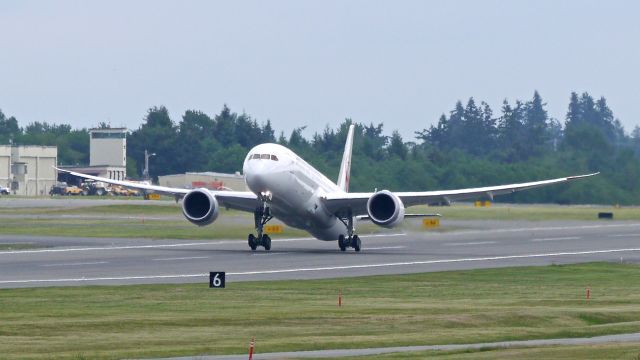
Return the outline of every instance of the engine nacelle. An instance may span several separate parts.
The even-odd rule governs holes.
[[[217,199],[206,189],[194,189],[185,195],[182,204],[182,211],[185,217],[192,223],[201,226],[209,225],[215,221],[219,214],[219,207]]]
[[[398,197],[388,190],[383,190],[373,194],[367,201],[367,211],[371,221],[377,225],[390,228],[394,227],[404,219],[405,211],[404,205],[399,197]]]

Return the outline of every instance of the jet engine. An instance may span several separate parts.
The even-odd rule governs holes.
[[[383,190],[375,193],[367,200],[367,211],[371,221],[377,225],[389,228],[396,226],[398,224],[404,219],[405,211],[404,205],[399,197],[387,190]]]
[[[182,204],[182,210],[184,215],[190,222],[199,226],[209,225],[215,221],[219,214],[219,207],[217,199],[206,189],[202,188],[193,190],[184,196]]]

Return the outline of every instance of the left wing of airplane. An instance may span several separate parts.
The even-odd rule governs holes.
[[[175,188],[160,186],[121,180],[117,180],[95,176],[79,173],[54,167],[58,171],[70,174],[82,178],[90,179],[94,180],[144,191],[162,194],[181,198],[193,190],[191,189]],[[206,190],[212,195],[224,206],[230,208],[243,211],[254,212],[257,205],[257,197],[254,193],[247,191]]]
[[[392,192],[385,190],[373,193],[333,193],[325,194],[323,199],[328,210],[333,213],[337,213],[346,209],[350,209],[354,215],[363,215],[368,213],[368,202],[379,194],[381,199],[386,197],[390,201],[395,201],[394,197],[401,200],[404,206],[410,206],[440,202],[449,203],[452,201],[471,199],[485,196],[492,199],[494,195],[500,195],[513,193],[518,191],[566,182],[574,180],[593,176],[599,174],[599,172],[590,174],[530,182],[486,187],[436,191],[410,192]]]

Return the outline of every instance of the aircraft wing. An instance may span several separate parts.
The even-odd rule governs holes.
[[[518,191],[571,181],[574,180],[593,176],[600,173],[589,174],[531,182],[485,187],[436,191],[410,192],[392,192],[400,198],[406,207],[415,205],[442,202],[447,203],[454,201],[477,198],[485,196],[492,199],[494,195],[498,195],[509,194]],[[337,213],[351,208],[353,215],[360,215],[367,214],[367,210],[366,206],[368,199],[375,193],[332,193],[324,195],[325,204],[328,210],[333,213]]]
[[[117,180],[95,176],[80,173],[53,167],[58,171],[70,174],[79,177],[116,185],[122,186],[139,190],[149,193],[157,193],[176,197],[180,198],[187,194],[192,189],[176,188],[153,185],[122,180]],[[254,193],[247,191],[242,191],[208,190],[223,206],[234,209],[244,211],[253,212],[257,205],[257,197]]]

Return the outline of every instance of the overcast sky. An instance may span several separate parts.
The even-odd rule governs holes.
[[[347,117],[359,122],[384,122],[387,134],[397,128],[407,140],[414,140],[413,132],[436,122],[440,114],[450,111],[457,100],[487,101],[497,113],[504,98],[529,100],[536,89],[548,104],[549,115],[564,121],[570,91],[589,92],[595,97],[604,96],[628,132],[640,121],[640,1],[223,1],[20,1],[4,0],[0,2],[0,108],[8,116],[15,116],[22,126],[34,121],[68,123],[76,127],[92,127],[103,121],[136,130],[150,106],[165,105],[176,123],[185,110],[196,109],[214,116],[226,102],[234,112],[245,111],[260,122],[270,119],[275,129],[289,134],[292,128],[307,125],[306,137],[328,125],[334,127]]]

